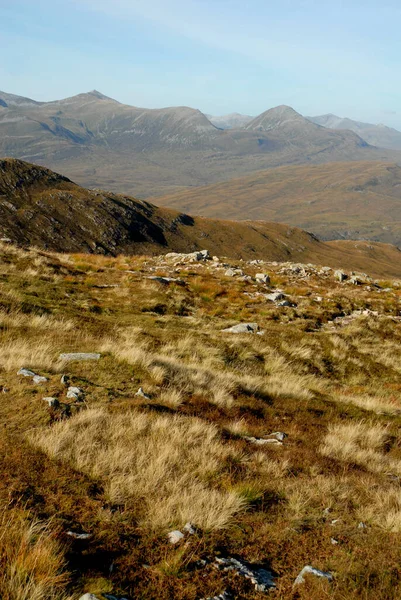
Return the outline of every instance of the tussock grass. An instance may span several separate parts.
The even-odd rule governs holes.
[[[56,355],[57,346],[53,340],[40,339],[35,341],[31,341],[19,338],[15,339],[0,342],[0,368],[6,371],[9,371],[23,367],[35,369],[44,369],[48,371],[60,368],[61,364]]]
[[[343,394],[334,395],[334,400],[347,404],[351,404],[368,411],[374,412],[380,414],[396,415],[401,413],[401,402],[394,399],[389,399],[388,397],[376,395],[359,395],[351,394],[347,395]]]
[[[397,533],[401,532],[401,490],[387,487],[384,489],[377,489],[372,491],[369,495],[369,502],[360,507],[357,514],[361,521],[377,526],[389,532]]]
[[[64,591],[68,580],[64,551],[51,529],[50,525],[34,519],[30,521],[13,511],[3,507],[0,514],[0,596],[2,600],[72,600]]]
[[[43,314],[26,314],[19,311],[12,312],[0,311],[0,329],[19,328],[31,328],[41,330],[68,331],[73,330],[76,325],[74,321],[70,319],[57,318],[51,315]]]
[[[140,413],[108,414],[104,409],[91,409],[77,415],[66,422],[57,423],[51,430],[39,430],[31,435],[31,441],[56,459],[67,461],[77,469],[103,480],[111,502],[137,506],[141,514],[140,521],[143,526],[156,529],[183,525],[189,520],[203,529],[210,530],[226,527],[237,513],[244,509],[244,502],[236,493],[221,489],[223,464],[232,452],[219,440],[217,428],[196,418],[161,416]]]
[[[323,455],[353,464],[359,465],[373,472],[401,474],[401,461],[394,459],[385,452],[385,446],[390,441],[391,437],[389,430],[386,426],[376,424],[372,425],[361,422],[351,422],[343,424],[334,424],[329,426],[328,432],[324,439],[320,450]]]

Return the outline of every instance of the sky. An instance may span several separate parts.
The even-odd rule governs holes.
[[[401,2],[397,0],[243,0],[0,0],[0,90],[44,101],[59,99],[95,89],[124,103],[149,108],[187,105],[216,116],[234,112],[255,115],[280,104],[290,105],[302,114],[311,116],[329,113],[374,123],[381,123],[401,129]]]

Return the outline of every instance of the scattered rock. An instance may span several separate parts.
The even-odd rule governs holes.
[[[47,382],[48,380],[46,377],[38,375],[29,369],[22,368],[16,373],[25,377],[32,377],[34,383],[38,384],[41,383]]]
[[[185,536],[184,535],[181,531],[177,530],[173,530],[175,531],[169,532],[167,536],[170,543],[172,544],[176,544],[180,542]]]
[[[240,269],[236,269],[230,268],[223,274],[228,277],[240,276],[244,276],[244,274],[242,270]]]
[[[234,600],[234,598],[229,592],[225,591],[224,592],[217,596],[205,598],[201,600]]]
[[[358,525],[358,529],[367,529],[367,525],[365,523],[361,522]]]
[[[201,250],[203,251],[198,251],[191,253],[186,254],[182,253],[167,253],[163,258],[176,260],[184,262],[198,262],[203,261],[210,260],[209,250]]]
[[[92,534],[88,533],[79,533],[71,531],[69,531],[68,530],[67,535],[75,539],[80,540],[86,540],[91,538],[92,536]]]
[[[355,276],[354,276],[350,278],[349,283],[353,285],[362,285],[362,280]]]
[[[259,330],[259,326],[255,323],[240,323],[242,324],[235,325],[229,328],[222,330],[224,332],[228,332],[237,334],[246,333],[255,333]]]
[[[283,300],[279,302],[277,302],[277,306],[284,307],[289,307],[293,306],[293,304],[287,300]]]
[[[343,272],[339,270],[336,270],[334,274],[335,279],[341,282],[345,281],[347,279],[347,275]]]
[[[60,378],[60,383],[63,385],[67,386],[69,383],[70,378],[69,377],[68,375],[62,375],[61,380]]]
[[[256,281],[259,283],[269,284],[270,282],[270,277],[268,274],[262,273],[257,273],[255,276]]]
[[[276,587],[272,573],[262,567],[254,565],[238,559],[232,558],[222,558],[216,557],[215,561],[218,568],[225,571],[232,570],[238,574],[250,580],[254,585],[256,591],[264,592]]]
[[[301,584],[305,582],[304,575],[308,574],[312,574],[318,577],[323,577],[331,581],[333,580],[333,577],[331,573],[321,571],[309,565],[306,565],[301,571],[297,577],[294,582],[294,586],[295,585]]]
[[[266,294],[265,298],[273,302],[277,302],[285,299],[285,295],[281,292],[275,291],[277,292],[269,293],[271,294]]]
[[[85,353],[79,352],[77,353],[66,353],[60,354],[60,359],[66,361],[74,361],[99,360],[101,356],[101,354],[97,353]]]
[[[168,285],[171,283],[175,283],[178,285],[185,285],[185,283],[183,280],[176,278],[157,276],[149,276],[151,277],[147,277],[147,279],[155,281],[164,285]]]
[[[338,545],[339,541],[334,538],[331,538],[331,544],[334,545]]]
[[[43,401],[47,402],[49,407],[55,408],[59,406],[59,404],[60,404],[58,399],[54,397],[45,397],[44,396]]]
[[[258,445],[264,445],[269,444],[282,445],[282,441],[277,440],[279,439],[272,438],[268,439],[262,438],[248,437],[244,437],[245,440],[251,443]]]
[[[23,368],[22,368],[16,373],[19,375],[21,375],[27,377],[35,377],[36,375],[33,371]]]
[[[142,387],[140,387],[136,393],[135,396],[139,396],[149,400],[151,399],[151,396],[145,393]]]
[[[192,523],[188,522],[184,525],[183,530],[184,531],[189,534],[192,535],[196,533],[196,528]]]
[[[85,394],[83,390],[80,388],[74,386],[70,386],[68,389],[67,394],[67,398],[76,400],[77,401],[79,400],[83,400]]]

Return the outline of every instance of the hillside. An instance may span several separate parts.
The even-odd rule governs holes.
[[[352,163],[336,163],[314,166],[293,166],[267,170],[223,183],[189,190],[152,199],[158,204],[213,218],[247,219],[285,222],[312,232],[324,240],[337,239],[363,239],[401,245],[401,170],[398,165],[379,162],[356,162]]]
[[[186,186],[203,185],[232,178],[241,174],[285,164],[319,163],[337,160],[401,160],[401,154],[370,147],[354,133],[347,131],[335,131],[312,124],[288,107],[276,107],[250,122],[244,129],[223,130],[216,127],[198,110],[188,107],[176,107],[157,109],[147,109],[124,105],[95,90],[69,98],[50,102],[40,102],[0,92],[0,155],[31,161],[62,172],[79,183],[88,187],[98,186],[143,197],[178,189]],[[283,110],[297,117],[283,120]]]
[[[107,257],[87,254],[57,254],[0,243],[0,567],[0,597],[5,600],[262,600],[267,598],[301,600],[388,600],[401,596],[401,507],[399,482],[401,474],[401,354],[400,279],[373,280],[368,274],[355,279],[345,270],[340,278],[329,268],[311,264],[195,259],[188,255]]]
[[[337,130],[340,129],[345,129],[353,131],[366,141],[368,144],[385,148],[397,150],[401,150],[401,132],[393,128],[380,124],[376,125],[357,121],[347,118],[342,118],[332,114],[313,117],[305,117],[314,123],[324,127]]]
[[[278,261],[294,261],[323,263],[329,266],[369,271],[377,275],[401,276],[400,250],[392,246],[381,244],[358,244],[357,249],[351,244],[324,244],[307,232],[283,224],[264,222],[238,222],[197,217],[125,196],[80,187],[64,177],[44,168],[13,159],[0,160],[0,237],[25,246],[33,246],[59,252],[88,252],[112,254],[159,254],[171,251],[186,252],[207,249],[210,253],[238,259],[266,259]]]
[[[238,113],[232,113],[226,115],[216,116],[210,115],[206,115],[210,122],[217,127],[224,129],[231,129],[242,128],[255,118],[249,115],[245,115]]]

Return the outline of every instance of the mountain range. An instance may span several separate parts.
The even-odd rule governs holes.
[[[280,165],[352,160],[401,160],[401,153],[369,146],[360,136],[349,130],[332,130],[313,123],[289,107],[282,106],[271,109],[247,123],[243,128],[224,130],[217,127],[200,111],[187,107],[176,107],[160,109],[145,109],[124,105],[96,91],[92,91],[69,98],[51,102],[41,102],[0,92],[0,155],[28,160],[61,171],[81,184],[90,187],[98,186],[116,191],[122,191],[142,197],[176,191],[184,187],[204,185],[230,179],[239,175]]]
[[[337,130],[349,130],[354,132],[370,145],[388,149],[401,150],[401,132],[393,128],[380,124],[374,124],[357,121],[347,118],[339,117],[333,114],[328,114],[324,115],[312,117],[307,116],[306,119],[316,124],[326,128]],[[222,116],[217,116],[207,115],[209,120],[217,127],[222,129],[245,128],[255,117],[244,115],[237,113],[234,113]]]

